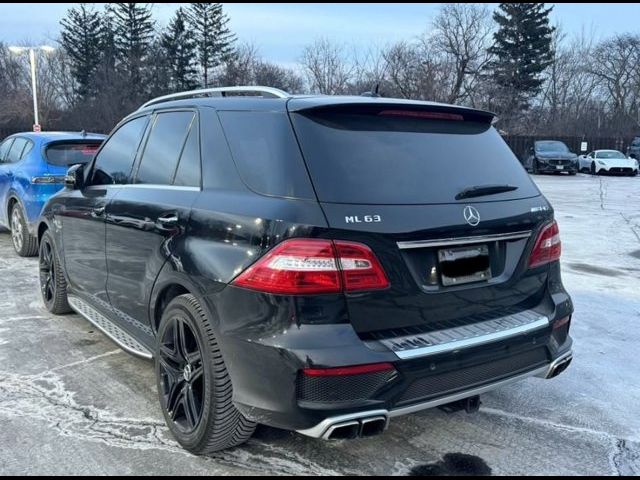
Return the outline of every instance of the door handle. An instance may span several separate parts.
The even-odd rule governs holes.
[[[95,218],[99,218],[103,216],[105,214],[106,208],[104,207],[99,207],[91,210],[91,216]]]
[[[164,215],[157,219],[158,224],[159,224],[163,227],[176,227],[179,221],[179,217],[178,214],[174,213],[170,214]]]

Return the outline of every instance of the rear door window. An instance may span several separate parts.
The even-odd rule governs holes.
[[[26,148],[30,150],[30,143],[27,139],[21,138],[16,138],[13,143],[8,153],[6,160],[7,163],[14,163],[19,161],[24,157]]]
[[[66,167],[78,164],[85,164],[92,160],[95,154],[99,148],[102,142],[97,141],[93,142],[73,142],[57,143],[47,147],[45,154],[47,162],[51,165]]]
[[[0,144],[0,163],[4,162],[14,139],[12,138],[11,138],[6,140]]]
[[[184,148],[181,155],[173,184],[177,186],[196,187],[200,187],[201,183],[201,166],[200,147],[198,127],[198,121],[194,119]]]
[[[291,115],[319,200],[325,202],[359,204],[385,204],[390,205],[456,203],[456,195],[472,186],[497,185],[516,186],[515,190],[474,199],[474,201],[491,201],[533,197],[540,194],[513,153],[495,129],[485,120],[472,118],[468,120],[461,114],[397,110],[386,107],[382,109],[353,112],[349,110],[313,110]]]
[[[181,111],[179,112],[171,112],[159,113],[156,117],[143,154],[136,178],[136,183],[156,185],[171,185],[192,123],[195,117],[195,113],[191,111]]]
[[[96,158],[95,163],[92,183],[95,185],[126,184],[130,182],[131,171],[148,121],[148,117],[144,116],[131,120],[123,125],[108,139]]]

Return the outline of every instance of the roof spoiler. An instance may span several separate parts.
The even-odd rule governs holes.
[[[384,99],[368,97],[363,97],[364,101],[352,100],[335,101],[329,100],[315,102],[311,99],[292,99],[288,104],[290,112],[305,112],[310,113],[331,112],[354,113],[377,115],[383,114],[394,116],[420,117],[424,114],[423,118],[429,118],[428,114],[432,114],[431,119],[453,119],[493,124],[497,122],[498,118],[493,112],[451,105],[425,102],[414,102],[403,100]]]

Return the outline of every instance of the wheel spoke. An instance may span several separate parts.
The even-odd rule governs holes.
[[[185,387],[184,394],[184,405],[185,415],[187,422],[188,426],[193,429],[198,425],[199,417],[199,413],[195,398],[192,391],[189,387]]]
[[[46,295],[45,295],[47,300],[54,298],[53,284],[52,283],[51,278],[50,276],[47,280],[45,285]]]
[[[170,385],[168,385],[169,389],[168,393],[166,396],[166,406],[167,410],[170,414],[172,418],[175,422],[177,411],[179,408],[180,403],[183,392],[184,387],[183,382],[177,381],[172,381]]]
[[[200,366],[195,368],[193,371],[191,378],[191,383],[193,384],[203,376],[204,372],[202,365]]]
[[[178,330],[178,342],[179,342],[176,346],[178,350],[181,357],[187,361],[188,361],[187,335],[187,330],[188,328],[183,321],[177,320]]]
[[[168,362],[166,358],[159,358],[160,366],[164,369],[166,374],[170,375],[172,378],[172,382],[179,382],[182,377],[183,373],[179,366],[173,365],[172,366],[170,358]]]
[[[193,352],[188,352],[186,355],[186,360],[194,367],[200,364],[202,360],[202,356],[199,350],[199,349]]]
[[[179,364],[181,363],[181,359],[180,359],[177,351],[173,349],[172,349],[165,345],[161,345],[160,350],[161,358],[162,356],[164,360],[169,360],[174,363]]]

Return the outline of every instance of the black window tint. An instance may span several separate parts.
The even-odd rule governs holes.
[[[23,157],[23,152],[29,143],[27,139],[21,138],[16,138],[13,143],[9,151],[6,161],[8,163],[12,163],[20,161]]]
[[[129,183],[130,174],[140,142],[146,126],[148,119],[147,117],[139,117],[128,122],[119,128],[107,141],[103,148],[99,153],[96,159],[92,184],[97,185],[122,184]]]
[[[287,114],[276,112],[220,112],[220,118],[234,159],[243,181],[254,191],[268,195],[298,198],[315,198],[304,163]]]
[[[13,141],[13,138],[5,140],[1,145],[0,143],[0,163],[3,163],[8,153]]]
[[[174,181],[174,185],[181,186],[199,187],[201,183],[201,171],[200,152],[198,128],[198,124],[195,120],[191,127],[188,138],[181,156],[179,164]]]
[[[538,196],[539,193],[520,163],[494,128],[488,122],[460,119],[456,116],[430,119],[428,112],[423,119],[416,114],[385,110],[371,114],[330,111],[291,115],[319,199],[326,202],[364,204],[412,204],[455,203],[457,194],[471,186],[505,184],[516,186],[517,190],[482,198],[488,200],[503,200]]]
[[[158,114],[150,133],[136,178],[136,183],[159,185],[171,185],[175,173],[181,152],[184,146],[189,128],[194,118],[194,112],[169,112]]]
[[[48,163],[52,165],[61,166],[70,166],[78,164],[85,164],[92,160],[101,143],[100,141],[94,141],[90,142],[57,143],[48,147],[45,154]]]

